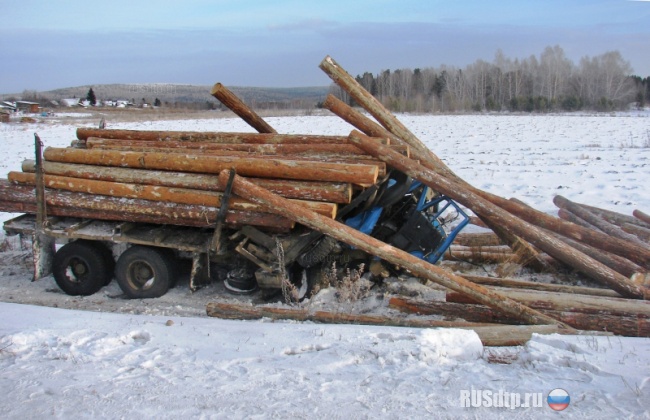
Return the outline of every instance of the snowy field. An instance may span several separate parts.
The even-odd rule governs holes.
[[[330,325],[261,321],[224,321],[205,317],[205,304],[223,294],[223,286],[216,283],[192,295],[184,281],[163,297],[145,301],[123,300],[115,281],[91,297],[69,297],[60,292],[51,277],[32,283],[28,255],[15,238],[8,238],[12,248],[0,260],[0,408],[3,418],[347,418],[604,418],[650,418],[650,339],[644,338],[574,336],[535,336],[525,347],[483,348],[475,333],[466,331]],[[507,197],[516,197],[547,213],[556,213],[552,200],[557,193],[575,201],[629,214],[635,209],[650,213],[650,196],[645,192],[650,175],[650,112],[609,115],[517,115],[399,116],[402,121],[463,179],[480,188]],[[37,132],[46,146],[67,146],[75,137],[75,126],[55,117],[36,124],[0,124],[0,176],[11,170],[19,170],[22,159],[33,159],[33,133]],[[265,119],[280,133],[348,134],[352,127],[333,116],[301,116]],[[253,131],[239,119],[107,123],[109,128],[214,131]],[[462,407],[471,389],[490,401],[489,394],[519,393],[523,405],[527,392],[539,408]],[[547,394],[558,387],[568,391],[572,404],[559,414],[546,404]],[[85,126],[96,126],[99,121],[83,119]],[[382,306],[381,299],[373,299],[372,305]],[[2,221],[13,215],[1,214]]]

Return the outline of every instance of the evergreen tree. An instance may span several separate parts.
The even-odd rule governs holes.
[[[94,92],[92,88],[90,88],[87,94],[86,98],[92,106],[95,106],[97,102],[97,100]]]
[[[154,105],[154,106],[159,107],[161,106],[161,102],[159,98],[155,98]]]

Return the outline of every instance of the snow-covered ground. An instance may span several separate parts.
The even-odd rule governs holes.
[[[28,256],[14,237],[7,242],[14,248],[0,258],[0,352],[0,410],[3,418],[134,418],[138,417],[269,418],[481,418],[492,417],[549,418],[556,415],[545,402],[549,391],[562,387],[571,397],[571,405],[559,415],[575,418],[650,418],[650,340],[646,338],[571,336],[536,336],[525,346],[499,349],[483,348],[473,331],[325,325],[305,323],[257,321],[224,321],[205,317],[205,303],[224,293],[222,284],[214,284],[192,295],[184,281],[160,300],[130,301],[121,299],[115,281],[91,297],[69,297],[59,291],[51,277],[31,283]],[[650,213],[650,196],[645,192],[650,175],[650,113],[581,115],[497,115],[399,116],[402,121],[460,176],[475,186],[503,196],[518,198],[545,212],[556,212],[551,198],[558,193],[572,200],[629,214],[636,208]],[[0,174],[19,169],[23,158],[33,158],[33,133],[37,132],[46,146],[67,146],[75,137],[75,126],[52,117],[36,124],[0,124]],[[109,128],[215,131],[253,131],[239,119],[107,123]],[[331,115],[265,119],[279,132],[347,135],[352,127]],[[541,407],[515,408],[462,407],[468,390],[521,394],[542,395]],[[382,306],[379,297],[367,305]],[[82,124],[95,126],[100,121],[87,121]]]

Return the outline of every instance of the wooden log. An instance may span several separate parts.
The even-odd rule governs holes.
[[[352,125],[365,134],[371,137],[389,138],[391,144],[403,144],[403,141],[375,122],[337,98],[331,94],[328,95],[323,103],[323,107],[329,110],[344,120]]]
[[[133,221],[149,223],[204,227],[214,227],[217,213],[219,209],[215,207],[177,204],[137,199],[128,199],[52,190],[46,190],[46,200],[49,215],[94,218],[102,220]],[[13,184],[6,180],[0,180],[0,211],[36,213],[36,208],[34,188],[30,186]],[[287,231],[294,227],[293,222],[276,214],[255,212],[230,210],[226,217],[226,223],[232,227],[239,227],[245,225],[251,225],[283,231]]]
[[[626,215],[616,212],[592,206],[581,203],[573,203],[590,211],[595,214],[601,217],[607,221],[620,227],[624,224],[628,223],[637,225],[645,228],[650,230],[650,223],[646,223],[641,220],[636,218],[632,216]]]
[[[558,216],[562,219],[583,227],[589,229],[596,231],[603,232],[595,226],[584,220],[573,213],[565,209],[560,208],[558,211]]]
[[[554,197],[553,201],[558,207],[563,208],[573,213],[582,219],[595,226],[602,231],[609,235],[632,243],[638,246],[646,249],[650,253],[650,247],[635,236],[623,231],[621,228],[607,221],[581,206],[562,196],[558,195]]]
[[[470,233],[464,232],[460,232],[456,237],[453,244],[468,246],[488,246],[503,245],[503,243],[499,237],[492,232]]]
[[[617,293],[610,289],[602,289],[591,287],[572,286],[568,285],[543,283],[514,279],[493,277],[477,276],[464,274],[463,277],[472,282],[488,286],[495,286],[518,289],[524,289],[575,294],[610,297],[622,297]]]
[[[377,256],[381,258],[410,270],[413,274],[478,299],[484,304],[510,314],[531,323],[542,324],[553,324],[557,322],[553,319],[545,316],[540,317],[538,313],[509,299],[502,299],[500,295],[492,293],[488,289],[474,284],[458,276],[451,274],[436,266],[340,223],[295,205],[287,200],[249,182],[237,175],[233,184],[234,193],[253,202],[266,206],[268,210],[282,214],[299,223]],[[219,175],[224,183],[229,175],[228,171],[224,171]]]
[[[97,129],[81,127],[76,130],[77,139],[84,142],[89,138],[114,139],[145,141],[197,142],[204,142],[231,144],[347,144],[347,136],[317,135],[287,134],[217,132],[177,131]],[[384,144],[388,144],[388,139],[378,139]]]
[[[95,166],[96,165],[70,164],[54,162],[42,162],[46,174],[115,182],[134,183],[211,191],[223,191],[225,186],[219,184],[218,176],[214,175],[164,171]],[[353,191],[350,183],[338,183],[310,181],[281,180],[257,178],[247,178],[252,182],[286,198],[339,203],[350,203]],[[23,172],[35,172],[35,165],[33,160],[25,160],[22,165]]]
[[[375,143],[362,133],[354,131],[350,134],[350,142],[358,145],[371,154],[384,161],[391,166],[403,172],[464,205],[480,216],[487,218],[496,225],[522,238],[553,257],[573,267],[613,289],[624,296],[644,299],[650,297],[650,290],[633,284],[629,279],[551,236],[539,228],[523,221],[470,190],[420,165],[416,164],[411,160],[393,152],[387,148]]]
[[[628,278],[636,273],[646,271],[646,269],[625,258],[601,250],[591,246],[574,240],[555,233],[551,231],[546,231],[550,234],[553,235],[567,244],[600,262]]]
[[[211,90],[211,94],[252,127],[261,133],[277,133],[272,127],[250,108],[233,93],[220,83],[216,83]]]
[[[47,147],[44,153],[45,160],[55,162],[89,164],[96,165],[202,173],[218,173],[225,169],[235,168],[241,175],[255,177],[323,181],[346,182],[361,184],[374,184],[377,180],[379,170],[377,166],[356,164],[344,164],[257,158],[235,158],[167,153],[150,153],[126,152],[102,150],[91,150]]]
[[[422,161],[422,165],[433,170],[446,177],[461,183],[465,183],[452,171],[425,145],[393,115],[375,98],[368,92],[330,56],[324,58],[319,67],[339,86],[344,90],[349,93],[352,98],[367,111],[384,127],[390,132],[410,146],[412,150],[412,154]]]
[[[531,290],[515,289],[492,287],[491,289],[536,309],[544,309],[585,313],[597,315],[605,311],[610,314],[623,316],[634,315],[639,315],[650,317],[650,302],[641,300],[572,294]],[[446,295],[447,302],[462,303],[478,303],[467,296],[454,291],[449,291]]]
[[[650,224],[650,215],[647,214],[641,211],[642,210],[635,209],[633,212],[633,216],[639,220],[645,223]]]
[[[224,195],[220,192],[206,191],[191,189],[144,185],[142,184],[101,181],[53,175],[45,175],[44,180],[46,188],[114,197],[121,197],[202,206],[220,207]],[[337,204],[302,200],[292,200],[297,204],[308,208],[327,217],[336,218]],[[264,212],[262,208],[258,205],[239,198],[231,198],[228,207],[234,210],[241,210],[255,212]],[[16,183],[30,185],[35,185],[35,174],[12,171],[8,173],[8,181]]]
[[[304,309],[292,309],[252,306],[214,302],[209,302],[206,306],[206,312],[208,316],[224,319],[254,320],[264,318],[269,318],[277,320],[291,320],[327,323],[336,323],[423,328],[456,328],[474,330],[484,346],[517,346],[525,344],[533,334],[567,334],[566,330],[555,325],[511,326],[462,322],[427,320],[412,318],[401,319],[393,317],[345,314],[321,311],[312,314]]]
[[[611,314],[606,311],[601,311],[598,316],[577,312],[542,309],[542,311],[550,316],[554,316],[575,328],[584,331],[590,331],[609,332],[618,335],[636,337],[650,337],[650,320],[647,316],[631,314],[623,316],[616,314]],[[425,302],[412,299],[400,298],[392,298],[389,302],[389,307],[408,313],[415,313],[423,315],[442,315],[451,320],[460,319],[471,322],[518,323],[515,319],[505,317],[484,305],[429,301]]]
[[[493,195],[483,195],[479,190],[478,194],[486,198],[500,207],[528,222],[537,226],[557,233],[565,237],[573,239],[599,249],[628,259],[645,268],[650,268],[650,253],[624,240],[619,239],[598,231],[588,229],[570,222],[549,215],[534,209],[518,200],[506,200]]]
[[[86,148],[101,148],[108,149],[117,147],[183,149],[196,149],[204,151],[211,151],[215,150],[244,152],[268,155],[293,155],[316,154],[353,155],[368,156],[365,152],[350,144],[344,143],[316,144],[250,144],[242,143],[236,144],[201,142],[163,141],[147,141],[116,139],[107,139],[91,137],[86,140]],[[408,146],[395,144],[390,147],[406,156],[410,156]]]
[[[650,230],[637,225],[633,224],[624,223],[621,228],[626,232],[637,236],[641,240],[650,243]]]

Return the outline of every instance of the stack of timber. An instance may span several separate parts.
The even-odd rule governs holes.
[[[585,219],[566,199],[555,198],[561,209],[584,221],[577,223],[540,212],[514,199],[506,199],[476,188],[459,177],[329,55],[320,64],[320,68],[375,120],[330,95],[323,106],[355,127],[348,136],[284,135],[279,133],[220,84],[216,84],[211,93],[254,128],[258,133],[138,131],[79,128],[71,148],[45,148],[43,167],[47,213],[212,227],[227,184],[231,182],[233,195],[226,220],[230,226],[253,225],[286,232],[298,223],[396,265],[448,293],[447,302],[390,301],[391,306],[413,313],[434,314],[465,321],[437,325],[473,328],[498,326],[501,343],[515,343],[511,338],[529,325],[550,326],[553,332],[576,333],[580,330],[648,336],[650,248],[647,239],[650,223],[646,213],[635,211],[633,221],[588,208],[608,225]],[[395,169],[452,199],[475,214],[477,221],[493,232],[478,239],[460,235],[448,258],[459,253],[488,254],[501,264],[514,263],[551,271],[566,268],[580,272],[609,290],[583,288],[540,286],[515,280],[474,278],[445,270],[336,221],[336,209]],[[34,162],[26,161],[21,172],[13,172],[0,185],[0,201],[4,211],[34,211]],[[430,322],[401,322],[380,317],[368,318],[273,310],[272,317],[391,325],[436,326]],[[208,304],[208,315],[244,319],[266,316],[271,312],[239,305]]]

